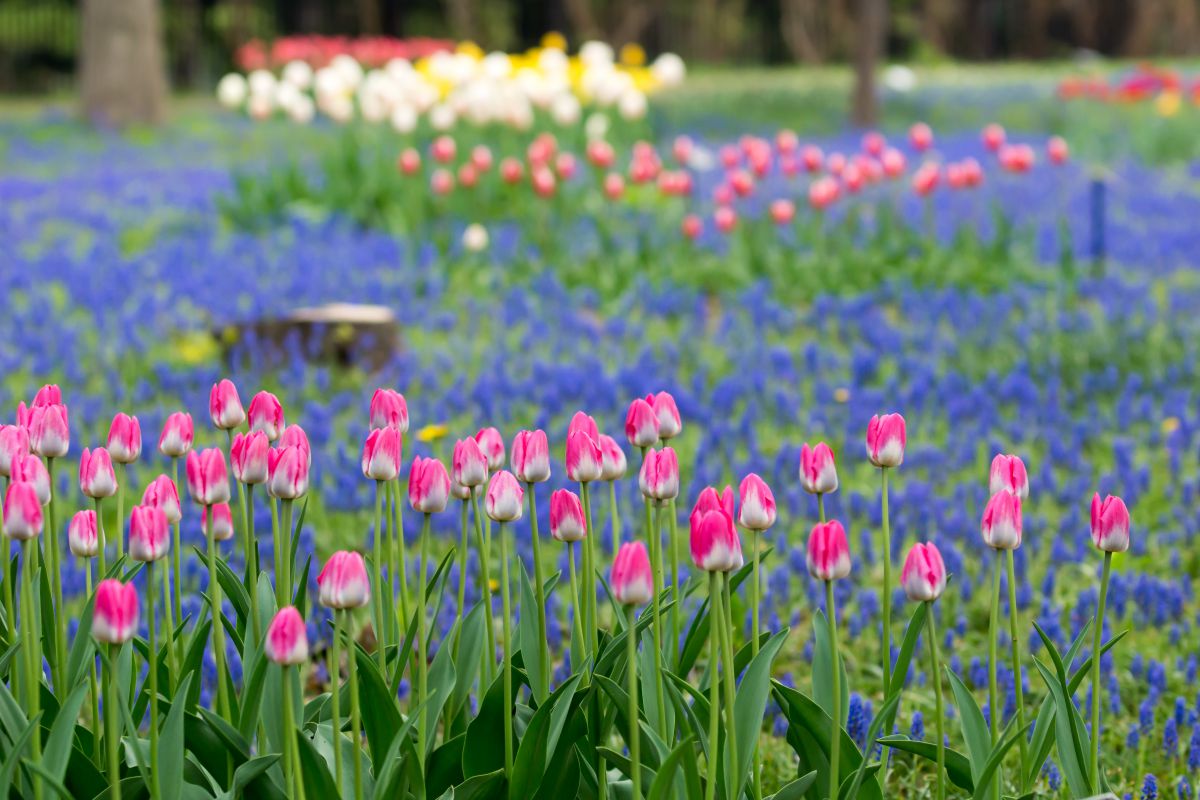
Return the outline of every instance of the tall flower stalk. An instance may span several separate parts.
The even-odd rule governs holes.
[[[370,600],[370,583],[362,557],[358,552],[338,551],[330,556],[317,578],[319,602],[333,612],[334,629],[329,664],[331,687],[331,712],[334,735],[334,753],[336,784],[341,789],[343,773],[341,739],[342,721],[340,705],[340,652],[345,629],[345,618],[349,610],[366,605]],[[354,765],[356,796],[360,796],[362,779],[359,755],[357,714],[353,725]],[[348,665],[353,677],[355,653],[352,641],[347,648]],[[357,705],[356,687],[352,687],[352,704]]]
[[[837,798],[839,789],[840,745],[843,711],[841,707],[841,662],[837,632],[835,599],[833,582],[849,576],[851,565],[846,535],[842,525],[836,519],[826,523],[819,523],[813,528],[808,541],[807,556],[807,566],[811,577],[824,581],[830,657],[831,693],[830,707],[831,711],[830,772],[829,798]]]
[[[275,616],[268,628],[265,640],[265,650],[267,657],[281,668],[280,684],[282,689],[281,741],[283,766],[283,773],[289,791],[301,800],[305,800],[305,791],[297,741],[296,720],[303,717],[295,711],[295,704],[300,697],[297,669],[308,661],[309,650],[304,620],[294,606],[284,606]]]
[[[122,702],[117,675],[117,664],[121,647],[132,639],[136,630],[138,618],[138,600],[136,588],[131,584],[124,584],[114,579],[108,579],[100,582],[96,589],[91,634],[100,646],[108,648],[107,657],[103,661],[106,682],[104,704],[106,722],[104,735],[107,746],[107,768],[111,800],[121,800],[121,782],[119,752],[121,732],[121,722],[118,710]]]
[[[1004,550],[1012,551],[1020,546],[1022,537],[1022,512],[1021,497],[1007,488],[1000,488],[987,503],[981,522],[981,531],[985,544],[994,549],[996,554],[990,603],[989,630],[989,705],[988,710],[992,747],[998,746],[1000,734],[1000,719],[1002,715],[997,680],[998,656],[998,642],[1000,630],[999,613],[1001,590],[1001,575],[1004,568]],[[1020,681],[1019,656],[1013,628],[1014,640],[1012,652],[1015,678]],[[993,795],[999,798],[1002,779],[998,768],[993,783]],[[1009,612],[1015,616],[1015,590],[1010,577],[1010,596],[1013,607]]]
[[[1091,674],[1092,687],[1091,744],[1089,771],[1093,790],[1099,791],[1101,783],[1099,760],[1100,741],[1102,734],[1100,711],[1102,704],[1102,688],[1100,676],[1101,653],[1108,587],[1110,577],[1113,554],[1127,551],[1130,543],[1130,518],[1129,511],[1120,497],[1108,495],[1102,501],[1098,493],[1093,496],[1091,507],[1091,532],[1094,545],[1104,554],[1097,613],[1094,623]]]
[[[656,593],[650,562],[644,545],[640,541],[622,544],[614,560],[610,576],[610,582],[616,602],[624,608],[626,620],[627,656],[628,726],[632,790],[634,800],[641,798],[640,729],[638,706],[637,641],[636,607],[648,603]],[[715,708],[709,711],[715,715]]]
[[[930,668],[935,694],[935,717],[937,756],[937,787],[936,800],[945,800],[945,778],[944,702],[938,640],[933,603],[943,594],[947,580],[945,565],[938,549],[933,543],[917,543],[911,549],[905,561],[901,576],[901,583],[909,601],[927,603],[926,616],[930,663]]]
[[[507,471],[499,471],[491,478],[486,499],[487,515],[498,524],[498,536],[500,543],[501,573],[503,671],[504,721],[504,731],[505,775],[512,775],[514,751],[513,744],[513,721],[511,717],[513,705],[511,620],[511,608],[508,546],[504,523],[519,520],[522,514],[523,491],[515,477]]]

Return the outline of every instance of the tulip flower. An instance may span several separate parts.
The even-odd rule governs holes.
[[[693,214],[686,214],[681,223],[681,231],[686,238],[692,241],[697,240],[703,231],[703,221],[700,216]]]
[[[292,424],[285,427],[277,440],[276,447],[281,450],[294,447],[303,453],[310,468],[312,463],[311,446],[307,434],[300,425]]]
[[[140,455],[142,444],[140,424],[136,416],[130,416],[119,412],[113,419],[109,431],[107,442],[107,448],[114,462],[124,465],[135,462]]]
[[[133,506],[130,521],[129,546],[130,558],[147,563],[157,561],[167,554],[170,545],[167,517],[161,509],[150,505]]]
[[[305,623],[299,611],[291,605],[280,608],[267,629],[264,647],[267,657],[281,667],[283,688],[282,695],[282,729],[279,740],[283,748],[283,774],[291,792],[292,785],[299,786],[300,776],[299,755],[294,720],[302,718],[299,711],[294,708],[294,698],[300,697],[299,685],[292,685],[297,673],[292,667],[302,665],[309,660],[309,648]],[[303,798],[303,789],[296,792]]]
[[[659,438],[665,441],[669,440],[679,435],[682,431],[682,420],[674,397],[666,391],[661,391],[653,396],[653,400],[648,396],[647,401],[651,403],[659,419]]]
[[[934,543],[915,543],[909,552],[902,569],[901,582],[909,601],[929,603],[926,613],[927,633],[930,655],[930,674],[933,678],[935,694],[935,714],[937,753],[937,800],[945,800],[945,778],[944,705],[937,631],[932,603],[940,597],[947,583],[946,569],[939,550]]]
[[[247,414],[249,425],[251,431],[264,431],[270,441],[275,442],[283,432],[286,426],[282,406],[278,398],[272,393],[265,391],[260,391],[252,399]]]
[[[639,485],[644,496],[652,500],[662,502],[677,497],[679,492],[679,471],[678,462],[674,449],[670,447],[665,447],[658,451],[652,449],[647,451],[646,456],[639,474]]]
[[[138,600],[136,590],[132,583],[124,584],[113,578],[101,582],[96,588],[91,632],[94,639],[103,644],[124,644],[132,639],[136,631],[138,616]]]
[[[1108,495],[1102,500],[1097,492],[1092,498],[1090,511],[1091,533],[1095,546],[1104,553],[1104,559],[1099,594],[1098,611],[1093,623],[1092,671],[1092,698],[1091,731],[1100,731],[1100,715],[1102,686],[1100,682],[1100,667],[1107,596],[1113,553],[1124,552],[1128,549],[1130,541],[1130,515],[1125,503],[1119,496]],[[1099,757],[1099,735],[1092,735],[1089,774],[1093,786],[1100,786]]]
[[[512,708],[511,651],[511,608],[508,545],[503,523],[518,520],[522,514],[523,490],[514,476],[506,471],[499,471],[491,479],[486,497],[486,510],[489,517],[500,524],[498,535],[500,540],[501,560],[502,626],[502,645],[504,656],[504,664],[502,670],[505,708]],[[505,725],[505,774],[511,774],[513,761],[512,725]]]
[[[566,473],[570,480],[581,483],[589,483],[600,479],[603,472],[603,456],[597,441],[599,435],[593,436],[584,430],[577,430],[568,436],[566,450]]]
[[[776,522],[776,504],[772,491],[763,479],[755,473],[751,473],[742,480],[739,488],[740,524],[751,531],[751,547],[754,566],[751,576],[752,583],[751,617],[751,632],[752,654],[757,656],[759,648],[759,610],[761,603],[761,587],[758,537],[760,533],[770,528]]]
[[[60,387],[55,384],[47,384],[40,387],[35,396],[32,405],[34,408],[52,405],[60,405],[64,402]]]
[[[909,134],[909,139],[913,148],[919,152],[924,152],[932,146],[933,142],[933,133],[931,128],[926,124],[922,122],[918,122],[910,127]]]
[[[82,451],[80,459],[79,479],[80,489],[85,496],[95,499],[111,497],[117,492],[118,484],[109,452],[104,448],[99,447],[94,450],[86,448]],[[41,464],[34,459],[35,463]]]
[[[1049,139],[1046,147],[1047,151],[1047,155],[1051,163],[1055,165],[1061,165],[1066,163],[1069,157],[1069,148],[1067,143],[1062,137],[1054,136]]]
[[[831,716],[835,720],[841,720],[840,660],[833,587],[833,581],[848,577],[850,570],[850,558],[845,532],[841,524],[835,520],[814,525],[808,541],[807,556],[807,567],[811,576],[825,582],[826,596],[826,613],[831,653],[832,697],[833,712]],[[830,752],[830,797],[836,797],[838,792],[838,771],[841,729],[837,724],[832,726]]]
[[[7,477],[11,476],[12,465],[15,459],[31,454],[29,434],[27,428],[17,425],[0,425],[0,476]]]
[[[481,451],[487,460],[489,470],[493,472],[502,468],[505,462],[505,447],[503,439],[499,431],[493,427],[487,427],[478,431],[475,437]]]
[[[219,383],[214,384],[210,392],[209,405],[210,417],[215,427],[228,431],[240,427],[246,421],[246,413],[243,407],[235,385],[228,379],[223,379]]]
[[[513,471],[519,481],[529,484],[548,481],[550,477],[550,462],[548,440],[544,431],[540,430],[529,431],[524,430],[517,433],[512,443],[512,461]]]
[[[430,515],[444,510],[449,499],[450,478],[443,464],[439,460],[416,457],[412,463],[409,481],[409,500],[414,510],[423,514],[423,522],[420,541],[420,557],[418,575],[418,592],[420,599],[417,611],[417,696],[423,699],[427,696],[428,654],[426,581],[430,563],[429,541],[430,535]],[[428,719],[423,709],[418,714],[418,752],[425,752],[424,746],[428,735]]]
[[[400,432],[396,428],[387,427],[372,429],[364,444],[361,461],[363,475],[367,478],[379,482],[395,480],[399,476],[402,444]]]
[[[217,542],[229,541],[233,538],[234,532],[231,507],[226,503],[222,503],[211,506],[211,516],[212,520],[211,527],[209,527],[209,508],[202,509],[202,528],[209,531],[213,539]]]
[[[1005,142],[1006,136],[1004,128],[997,124],[993,123],[986,126],[983,130],[981,135],[983,143],[986,149],[992,152],[996,152],[1002,147]]]
[[[67,406],[59,404],[52,404],[39,406],[35,404],[31,412],[28,425],[31,449],[33,453],[47,459],[57,458],[65,456],[69,450],[70,437]]]
[[[868,427],[866,440],[868,456],[872,464],[881,468],[893,468],[902,465],[906,443],[906,427],[904,418],[899,414],[888,414],[881,416],[877,415],[872,418]]]
[[[611,483],[624,476],[627,470],[627,460],[624,452],[620,445],[613,437],[602,434],[598,443],[600,447],[602,460],[602,468],[600,480],[607,481]],[[615,501],[613,502],[613,521],[615,526],[619,521],[615,515]]]
[[[230,455],[232,470],[235,480],[250,486],[265,483],[268,477],[268,454],[270,443],[265,432],[255,431],[247,434],[237,433],[233,438]]]
[[[573,416],[568,426],[567,437],[569,439],[571,435],[579,431],[586,432],[591,439],[598,440],[600,434],[598,426],[594,418],[582,411],[578,411]]]
[[[168,416],[159,439],[158,448],[161,454],[171,458],[178,458],[186,455],[192,448],[194,436],[193,422],[190,414],[182,412],[174,412]]]
[[[200,505],[209,505],[221,502],[229,502],[230,492],[224,454],[219,448],[209,448],[201,451],[193,450],[188,454],[186,464],[186,474],[189,492],[194,502]]]
[[[89,559],[95,557],[99,546],[96,511],[91,510],[81,510],[73,515],[68,527],[68,544],[73,555],[83,559]]]
[[[637,398],[630,404],[625,421],[625,432],[628,440],[633,447],[644,448],[652,447],[658,442],[660,422],[657,414],[651,403],[642,398]]]
[[[892,589],[888,470],[902,465],[906,443],[906,424],[903,416],[897,413],[873,416],[868,425],[866,437],[866,446],[868,457],[872,464],[881,469],[882,483],[881,499],[882,515],[882,541],[881,552],[883,556],[882,619],[883,630],[881,660],[882,660],[884,685],[891,685],[891,660],[892,626],[891,599]]]
[[[470,437],[456,442],[452,459],[452,485],[464,486],[473,507],[473,515],[480,565],[480,584],[483,596],[483,606],[490,621],[492,605],[490,582],[490,548],[486,540],[475,489],[484,485],[488,479],[488,462],[475,438]],[[495,654],[494,626],[487,624],[488,653]],[[489,670],[494,669],[494,657],[489,655],[485,662],[490,665]],[[460,586],[460,595],[465,596]]]
[[[454,481],[459,484],[471,488],[482,485],[488,481],[488,461],[475,438],[469,438],[457,442],[454,448],[452,466]]]
[[[1022,500],[1027,498],[1029,493],[1029,482],[1025,466],[1020,458],[1014,455],[996,455],[992,462],[989,477],[989,492],[994,495],[1002,491],[1006,491],[1017,496]]]
[[[610,575],[610,582],[615,600],[625,608],[627,640],[627,689],[629,697],[629,719],[636,719],[638,713],[637,642],[636,607],[650,601],[655,594],[652,571],[646,548],[642,542],[627,542],[622,544],[615,558]],[[638,725],[629,725],[629,748],[631,756],[633,798],[641,798],[640,751],[640,733]]]
[[[426,514],[439,513],[444,510],[449,499],[450,478],[443,464],[436,459],[416,457],[411,466],[408,488],[410,504],[415,511]]]
[[[522,504],[524,492],[515,477],[507,471],[500,471],[491,478],[486,496],[486,513],[493,521],[502,522],[514,521],[520,519],[522,515]]]
[[[1021,500],[1017,495],[1007,491],[1000,491],[993,495],[986,506],[981,523],[982,534],[985,542],[988,546],[998,550],[1010,550],[1018,548],[1021,544],[1022,526],[1022,513]]]
[[[394,428],[402,434],[407,432],[409,428],[409,416],[406,400],[402,394],[391,389],[379,388],[375,392],[371,399],[369,413],[371,429],[388,428]]]
[[[273,497],[283,500],[294,500],[303,496],[308,491],[309,469],[307,454],[297,447],[287,447],[268,450],[268,493]],[[227,496],[219,502],[229,500]]]
[[[822,519],[824,522],[823,495],[838,490],[838,478],[833,450],[825,443],[821,442],[812,448],[806,443],[802,445],[800,456],[800,482],[805,491],[817,495]]]
[[[43,525],[43,504],[38,496],[37,489],[33,483],[18,481],[10,484],[6,493],[3,512],[4,522],[3,534],[11,539],[23,542],[34,538],[42,533]]]
[[[333,725],[338,737],[339,746],[334,748],[336,784],[341,787],[342,774],[340,693],[340,650],[345,630],[346,610],[363,607],[371,601],[370,583],[363,558],[359,553],[351,551],[337,551],[332,554],[316,578],[320,603],[334,611],[334,635],[332,639],[328,669],[332,685],[330,700]],[[359,716],[353,645],[349,644],[348,667],[352,677],[351,699],[352,707],[352,743],[361,741],[361,724]],[[360,750],[356,745],[353,749],[355,786],[361,788],[362,779]]]
[[[736,562],[735,551],[740,549],[740,544],[736,543],[738,537],[732,517],[724,507],[704,508],[699,500],[690,517],[690,551],[693,562],[698,569],[709,572],[727,572],[734,568]]]

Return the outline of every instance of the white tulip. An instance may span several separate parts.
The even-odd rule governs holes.
[[[223,107],[230,109],[237,109],[245,102],[248,91],[247,80],[239,73],[228,73],[218,83],[216,91],[218,100]]]
[[[284,82],[293,86],[298,89],[308,89],[312,84],[314,72],[311,66],[306,62],[298,60],[294,60],[286,64],[282,72],[282,78]]]
[[[489,235],[487,229],[483,226],[477,223],[473,223],[464,230],[462,237],[462,242],[463,246],[467,251],[475,253],[481,252],[488,247],[489,241]]]

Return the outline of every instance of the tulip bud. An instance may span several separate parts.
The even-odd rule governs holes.
[[[873,415],[868,427],[866,440],[868,457],[873,465],[884,468],[900,466],[903,461],[906,442],[906,427],[904,418],[899,414]]]
[[[361,461],[363,475],[369,479],[380,481],[390,481],[399,477],[401,456],[401,435],[396,428],[385,427],[372,430],[365,441]]]
[[[94,450],[84,449],[80,457],[79,480],[81,492],[86,496],[92,498],[105,498],[113,496],[116,492],[118,487],[113,465],[108,451],[104,448],[99,447]]]
[[[637,398],[630,404],[625,421],[625,430],[627,438],[631,445],[641,448],[652,447],[658,442],[660,425],[658,416],[650,402],[641,398]]]
[[[68,413],[66,406],[61,404],[37,405],[35,400],[35,405],[29,414],[29,435],[32,452],[44,458],[57,458],[65,456],[69,450],[70,436],[69,432]]]
[[[499,471],[492,476],[486,496],[485,505],[487,514],[492,520],[500,522],[513,521],[520,519],[522,515],[522,504],[524,492],[517,480],[512,474],[506,471]]]
[[[776,522],[776,504],[772,491],[763,479],[754,472],[744,478],[739,486],[740,502],[740,510],[739,521],[742,526],[751,530],[766,531]]]
[[[1025,466],[1020,458],[1014,455],[996,455],[990,467],[989,490],[992,495],[1002,491],[1007,491],[1023,499],[1028,498],[1029,488],[1028,478]]]
[[[499,431],[492,426],[479,430],[475,437],[481,451],[486,457],[489,470],[493,472],[503,467],[505,462],[505,444]]]
[[[579,497],[569,490],[560,489],[554,491],[551,496],[550,518],[551,534],[555,540],[569,543],[583,540],[587,534],[586,522]]]
[[[615,558],[610,575],[610,583],[615,601],[623,605],[643,605],[650,602],[654,595],[654,584],[650,562],[645,545],[639,541],[622,543]]]
[[[131,558],[138,561],[147,562],[157,561],[167,554],[170,542],[167,518],[161,509],[146,505],[138,505],[131,510],[129,540],[129,553]]]
[[[131,640],[135,634],[138,620],[138,597],[136,588],[132,582],[125,584],[115,579],[107,579],[100,582],[96,589],[91,632],[96,641],[105,644],[122,644]]]
[[[652,397],[648,396],[647,401],[651,403],[658,417],[659,423],[659,438],[666,441],[680,435],[682,428],[681,416],[673,396],[665,391],[661,391]]]
[[[171,458],[177,458],[185,455],[191,450],[194,437],[194,429],[191,415],[183,412],[174,412],[168,416],[158,443],[159,452]]]
[[[940,552],[934,543],[918,543],[912,546],[905,560],[901,576],[901,583],[909,600],[916,602],[926,602],[938,599],[944,591],[947,580],[946,569]]]
[[[450,479],[444,465],[438,459],[417,457],[412,461],[408,486],[410,504],[415,511],[422,513],[440,513],[446,508],[450,494]]]
[[[1000,125],[992,123],[986,126],[982,132],[982,139],[986,149],[993,152],[998,151],[1005,141],[1006,137],[1004,129]]]
[[[370,428],[375,429],[389,427],[395,428],[401,433],[407,432],[409,428],[409,416],[406,400],[402,394],[391,389],[379,388],[375,392],[371,399],[369,412],[370,422]]]
[[[824,441],[811,448],[806,442],[801,448],[799,477],[804,490],[813,494],[823,494],[836,491],[838,487],[838,478],[834,455],[830,447]]]
[[[50,502],[52,491],[50,479],[46,465],[36,456],[31,453],[15,460],[12,467],[11,482],[15,483],[19,482],[31,484],[35,490],[39,501],[43,506]]]
[[[1059,165],[1066,163],[1069,157],[1069,148],[1066,141],[1058,135],[1050,138],[1047,144],[1047,154],[1049,159],[1052,164]]]
[[[293,500],[303,496],[307,492],[309,477],[309,468],[306,456],[298,447],[287,447],[285,448],[272,448],[268,453],[268,493],[273,497],[288,500]]]
[[[351,551],[337,551],[330,556],[316,580],[321,604],[328,608],[339,610],[363,607],[369,602],[371,594],[370,585],[363,558],[359,553]]]
[[[130,416],[119,412],[113,419],[110,428],[107,441],[107,448],[113,462],[127,464],[135,462],[140,455],[142,444],[140,424],[136,416]]]
[[[454,482],[464,487],[471,488],[485,484],[488,478],[488,462],[474,437],[457,441],[453,453],[452,467]]]
[[[995,549],[1015,549],[1020,546],[1022,534],[1022,512],[1021,501],[1018,496],[1007,491],[1001,491],[992,496],[985,508],[981,524],[982,535],[986,544]]]
[[[673,499],[679,495],[679,471],[677,457],[673,448],[665,447],[658,451],[651,449],[647,451],[639,475],[639,486],[644,496],[661,502]]]
[[[21,458],[31,453],[29,434],[27,428],[17,425],[0,425],[0,476],[10,477],[14,459]]]
[[[55,384],[46,384],[39,389],[36,394],[32,404],[33,408],[43,407],[51,405],[63,405],[63,398],[60,387]]]
[[[909,129],[909,137],[912,147],[919,152],[923,152],[929,149],[933,143],[933,133],[930,127],[926,124],[922,122],[917,122]]]
[[[1100,550],[1106,552],[1125,552],[1130,547],[1130,516],[1127,508],[1120,497],[1109,495],[1102,500],[1097,492],[1093,497],[1091,505],[1091,531],[1094,544]]]
[[[297,448],[303,453],[310,468],[312,463],[311,448],[307,434],[299,424],[291,424],[284,428],[277,442],[277,448],[282,449],[293,447]]]
[[[592,439],[598,441],[600,435],[597,424],[594,418],[582,411],[578,411],[573,416],[568,427],[567,438],[569,439],[572,434],[578,431],[583,431]]]
[[[255,431],[248,434],[238,433],[234,436],[231,447],[231,461],[234,478],[243,484],[254,485],[265,483],[268,476],[268,454],[270,443],[265,432]]]
[[[95,557],[99,551],[97,516],[95,510],[82,510],[73,514],[68,527],[68,544],[73,555],[82,558],[88,558]]]
[[[544,430],[522,430],[515,436],[512,446],[512,464],[514,473],[519,480],[525,483],[546,482],[551,474],[548,440]]]
[[[807,565],[810,575],[818,580],[830,581],[847,577],[850,571],[851,563],[845,531],[839,521],[833,520],[826,523],[819,523],[813,527],[808,543],[807,554]]]
[[[265,652],[271,661],[282,666],[300,665],[308,661],[309,653],[306,626],[298,610],[292,606],[287,606],[279,610],[271,622],[266,633]]]
[[[219,383],[214,384],[210,392],[209,405],[210,416],[214,425],[220,429],[231,430],[240,426],[246,419],[246,413],[243,407],[235,385],[228,379],[222,379]]]
[[[212,514],[211,529],[209,526],[208,507],[202,509],[201,528],[217,542],[230,541],[234,535],[234,529],[231,509],[228,503],[219,503],[211,506]]]
[[[596,440],[581,428],[568,436],[566,450],[566,472],[569,479],[576,482],[584,483],[599,480],[603,473],[603,455]]]
[[[286,424],[281,403],[273,393],[261,391],[252,398],[249,408],[247,417],[251,431],[264,431],[271,442],[275,442],[283,432]]]
[[[614,481],[624,476],[627,469],[627,462],[625,454],[618,442],[613,437],[606,435],[601,435],[599,443],[602,458],[601,481]]]
[[[42,533],[43,523],[42,503],[33,484],[26,482],[15,482],[10,484],[5,497],[4,510],[4,535],[14,540],[23,541],[32,539]]]
[[[164,514],[168,522],[172,524],[178,523],[183,518],[177,488],[172,478],[164,474],[151,481],[145,490],[142,499],[142,504],[160,509]]]
[[[189,493],[194,503],[201,505],[209,505],[230,501],[230,490],[223,451],[218,448],[209,448],[201,451],[192,450],[188,455],[186,462],[186,476]]]
[[[711,499],[719,497],[713,489],[709,495],[702,494],[690,516],[690,550],[693,562],[699,569],[709,572],[727,572],[737,567],[740,560],[740,542],[731,513],[718,501],[714,506]]]

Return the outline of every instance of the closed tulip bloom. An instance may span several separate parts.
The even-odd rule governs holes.
[[[986,544],[995,549],[1015,549],[1020,546],[1022,535],[1022,514],[1021,501],[1018,496],[1007,491],[1001,491],[992,496],[985,508],[981,524],[982,535]]]
[[[551,535],[555,540],[565,542],[575,542],[583,540],[587,534],[586,523],[579,497],[569,490],[560,489],[553,492],[551,496],[550,517]]]
[[[570,434],[567,441],[566,450],[566,472],[569,479],[576,482],[589,482],[599,480],[603,472],[603,456],[596,439],[589,435],[585,430],[581,429]]]
[[[878,467],[897,467],[902,464],[906,445],[906,426],[904,418],[899,414],[874,415],[868,425],[866,441],[868,456],[872,464]]]
[[[573,416],[568,426],[567,437],[569,441],[571,435],[579,431],[583,431],[594,440],[598,440],[600,435],[597,424],[594,418],[582,411],[578,411]]]
[[[304,429],[299,424],[293,424],[285,427],[278,440],[277,447],[281,449],[291,447],[295,447],[301,450],[305,454],[309,467],[311,468],[312,459],[310,442]]]
[[[189,413],[175,412],[168,416],[159,439],[158,448],[163,455],[173,458],[183,457],[191,450],[194,437],[193,421]]]
[[[709,572],[726,572],[735,567],[739,559],[740,543],[732,516],[722,504],[714,508],[708,503],[702,508],[699,502],[690,516],[690,550],[693,562],[697,568]],[[710,497],[717,497],[715,489]]]
[[[676,454],[673,448],[665,447],[660,450],[648,450],[639,474],[639,486],[644,496],[662,502],[673,499],[679,495],[679,468]]]
[[[1130,547],[1130,517],[1127,507],[1120,497],[1109,495],[1102,500],[1097,492],[1093,497],[1091,505],[1091,531],[1094,544],[1099,550],[1107,552],[1124,552]]]
[[[14,459],[31,454],[29,434],[27,428],[17,425],[0,425],[0,476],[10,477]]]
[[[803,444],[801,449],[799,475],[801,484],[805,491],[814,494],[823,494],[836,491],[838,487],[838,478],[833,450],[825,443],[821,442],[811,449],[807,443]]]
[[[80,457],[79,478],[81,492],[86,496],[92,498],[104,498],[113,496],[116,492],[118,487],[113,465],[108,451],[104,448],[98,447],[92,451],[85,447]]]
[[[472,495],[472,491],[470,487],[467,487],[459,483],[451,478],[450,494],[452,498],[459,500],[469,500]]]
[[[325,607],[337,610],[351,609],[365,606],[371,599],[370,585],[363,557],[359,553],[352,551],[337,551],[330,556],[316,579],[320,603]]]
[[[265,483],[268,477],[268,454],[270,443],[264,431],[255,431],[247,434],[239,433],[235,434],[231,447],[231,461],[234,478],[243,484],[254,485]]]
[[[454,482],[465,487],[472,488],[486,484],[488,477],[488,466],[486,457],[481,450],[477,441],[473,438],[467,438],[456,442],[453,454],[452,467]]]
[[[43,406],[34,405],[29,418],[29,433],[32,452],[45,458],[58,458],[68,454],[70,439],[67,406],[59,404],[52,404]]]
[[[651,403],[658,417],[659,423],[659,439],[668,440],[681,434],[682,428],[681,416],[673,396],[665,391],[661,391],[654,395],[647,397],[647,401]]]
[[[153,506],[140,505],[134,507],[131,511],[129,539],[129,553],[131,558],[138,561],[147,562],[157,561],[167,554],[170,543],[168,521],[163,511]]]
[[[659,439],[659,420],[657,414],[651,404],[646,399],[637,398],[630,404],[625,421],[625,433],[630,444],[638,448],[653,447]]]
[[[851,565],[846,535],[841,523],[835,520],[825,523],[819,523],[813,527],[808,543],[807,554],[807,565],[810,575],[816,579],[830,581],[848,577]]]
[[[273,448],[268,452],[268,494],[279,499],[293,500],[303,496],[307,492],[309,477],[309,468],[306,455],[297,447]]]
[[[271,622],[266,633],[265,651],[270,661],[283,666],[291,666],[304,664],[308,660],[309,652],[306,627],[300,612],[293,606],[287,606],[279,610]]]
[[[139,610],[137,589],[132,582],[126,584],[114,579],[106,579],[97,584],[91,632],[94,639],[103,644],[122,644],[131,640],[136,632]]]
[[[32,403],[33,408],[64,404],[61,390],[59,386],[55,384],[45,384],[38,390]]]
[[[265,391],[260,391],[252,398],[248,411],[247,417],[251,431],[263,430],[270,441],[275,442],[283,432],[286,426],[282,406],[278,398],[272,393]]]
[[[613,437],[602,434],[598,443],[601,451],[602,460],[601,481],[614,481],[624,476],[627,470],[627,460],[624,452],[620,445]]]
[[[42,503],[33,484],[26,482],[12,482],[7,490],[4,506],[4,533],[7,537],[20,541],[32,539],[42,533],[43,523]]]
[[[406,400],[402,394],[392,389],[378,388],[371,399],[369,411],[370,421],[370,428],[375,429],[388,427],[397,429],[401,433],[406,433],[409,428],[409,415]]]
[[[210,532],[215,542],[230,541],[234,535],[234,529],[231,509],[228,503],[219,503],[212,506],[212,523],[211,532],[209,527],[208,508],[202,509],[202,515],[201,519],[202,529],[207,536]]]
[[[621,543],[610,573],[610,583],[615,600],[622,605],[643,605],[650,602],[654,595],[654,584],[650,562],[645,545],[639,541]]]
[[[246,414],[235,385],[228,379],[223,379],[211,388],[209,402],[209,411],[212,422],[218,429],[231,430],[240,426],[246,421]]]
[[[14,461],[11,479],[13,483],[27,483],[34,487],[39,501],[43,505],[50,502],[52,491],[49,475],[45,464],[36,456],[30,454]]]
[[[989,491],[993,494],[1003,491],[1007,491],[1023,499],[1027,498],[1029,491],[1029,483],[1025,466],[1020,458],[1014,455],[1001,455],[995,456],[990,467]]]
[[[136,416],[132,416],[122,413],[117,413],[114,417],[110,426],[107,442],[107,447],[113,462],[127,464],[135,462],[141,454],[142,442],[140,424]]]
[[[389,481],[397,478],[400,470],[401,452],[401,434],[395,428],[378,428],[371,431],[364,444],[362,456],[362,471],[365,477],[378,481]]]
[[[518,480],[527,483],[545,482],[549,479],[551,472],[548,442],[546,433],[540,429],[531,431],[523,430],[517,433],[512,443],[512,468]]]
[[[487,460],[489,470],[494,472],[504,466],[506,454],[504,441],[499,431],[493,427],[487,427],[478,431],[475,437],[481,451]]]
[[[739,488],[740,524],[747,529],[763,531],[771,527],[776,521],[776,504],[772,491],[763,479],[755,473],[751,473],[742,480]]]
[[[440,513],[446,508],[450,495],[450,478],[444,465],[439,459],[418,457],[413,460],[410,471],[408,488],[410,504],[415,511],[422,513]]]
[[[519,483],[513,475],[506,471],[499,471],[492,476],[486,496],[485,505],[487,514],[492,520],[500,522],[513,521],[521,518],[524,492]]]
[[[163,474],[151,481],[143,493],[142,504],[160,509],[166,517],[168,522],[172,524],[179,522],[182,517],[181,505],[176,486],[171,477]]]
[[[223,451],[218,448],[208,448],[200,451],[193,450],[188,454],[186,462],[186,476],[189,493],[194,503],[201,505],[208,505],[230,501],[230,489]]]
[[[76,512],[71,519],[68,526],[68,544],[73,555],[80,558],[90,558],[96,556],[99,548],[98,541],[98,529],[96,511],[88,509]]]
[[[944,591],[947,580],[946,569],[941,554],[935,544],[918,542],[910,549],[903,566],[901,577],[901,583],[909,600],[916,602],[932,601],[938,599]]]

